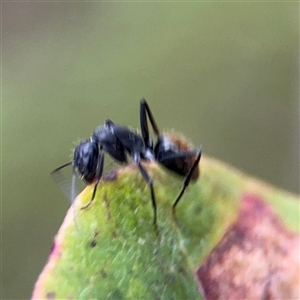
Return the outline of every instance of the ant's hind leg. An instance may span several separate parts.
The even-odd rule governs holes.
[[[158,128],[148,104],[144,98],[143,97],[140,101],[140,123],[142,136],[146,146],[151,147],[151,140],[149,135],[149,131],[147,117],[147,115],[149,119],[154,132],[156,136],[159,136],[159,132]]]
[[[93,201],[95,197],[98,185],[100,180],[103,173],[104,161],[104,153],[102,148],[100,148],[99,158],[98,163],[98,169],[96,177],[96,182],[94,187],[93,192],[91,199],[85,206],[81,207],[81,210],[85,209],[89,207]]]
[[[190,182],[193,174],[195,170],[198,166],[200,161],[201,155],[201,150],[200,148],[197,152],[197,155],[195,160],[190,170],[186,176],[183,183],[182,188],[175,201],[174,202],[172,207],[173,215],[175,215],[175,212],[176,206],[184,193]]]

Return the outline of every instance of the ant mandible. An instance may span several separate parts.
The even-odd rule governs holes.
[[[73,201],[75,197],[75,177],[77,171],[82,179],[88,184],[95,183],[91,199],[82,209],[89,207],[94,200],[99,182],[103,174],[104,160],[104,154],[107,153],[115,160],[120,163],[128,163],[127,156],[130,156],[133,161],[137,166],[140,172],[150,189],[152,204],[154,212],[154,220],[153,222],[156,226],[157,213],[157,209],[153,183],[146,169],[141,162],[144,161],[156,161],[167,169],[184,177],[183,184],[181,190],[173,204],[172,208],[174,215],[176,206],[187,188],[191,180],[196,180],[199,175],[199,171],[198,167],[201,156],[201,149],[196,149],[190,150],[189,146],[180,139],[168,134],[160,134],[152,113],[145,99],[140,99],[140,116],[141,136],[128,127],[118,125],[107,119],[102,126],[97,127],[90,139],[81,141],[75,148],[74,153],[73,160],[53,170],[52,175],[68,165],[73,165],[73,171],[71,193],[71,200]],[[149,135],[148,118],[157,138],[155,146]]]

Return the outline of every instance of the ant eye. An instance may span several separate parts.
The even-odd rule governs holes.
[[[74,165],[80,175],[86,182],[91,183],[92,183],[96,175],[97,163],[98,158],[99,154],[99,150],[97,144],[90,141],[90,140],[87,140],[83,141],[75,148],[73,162],[74,160]]]

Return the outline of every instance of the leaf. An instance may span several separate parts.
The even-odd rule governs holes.
[[[299,295],[299,279],[296,269],[299,265],[299,236],[296,232],[299,228],[299,198],[258,181],[211,158],[203,157],[201,161],[200,178],[197,182],[190,185],[176,209],[176,218],[172,214],[172,204],[181,188],[181,181],[154,163],[145,164],[153,179],[158,207],[158,227],[153,226],[153,212],[149,189],[134,164],[110,174],[101,181],[94,202],[85,210],[80,209],[90,200],[93,186],[88,186],[77,198],[74,204],[79,230],[75,228],[73,213],[70,209],[55,239],[49,259],[34,288],[32,299],[201,299],[202,297],[211,299],[228,298],[274,297],[279,295],[283,298]]]

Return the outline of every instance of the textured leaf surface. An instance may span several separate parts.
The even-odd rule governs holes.
[[[201,171],[200,180],[190,186],[177,207],[176,220],[172,215],[171,206],[181,187],[181,181],[163,170],[155,164],[146,165],[153,179],[158,205],[158,228],[153,227],[153,213],[149,190],[135,166],[123,168],[103,179],[98,189],[96,197],[91,206],[84,210],[80,210],[91,198],[92,186],[87,187],[75,201],[76,217],[79,231],[75,227],[72,209],[70,209],[56,238],[48,261],[36,284],[33,294],[33,299],[184,299],[200,299],[203,295],[207,298],[219,298],[234,295],[237,288],[228,278],[233,278],[229,271],[233,270],[239,284],[247,280],[244,271],[261,263],[260,259],[273,260],[275,256],[248,257],[247,263],[239,264],[239,268],[233,268],[237,261],[230,259],[233,252],[223,250],[247,241],[253,249],[257,248],[257,231],[247,240],[245,234],[231,239],[233,230],[239,231],[246,224],[240,222],[253,212],[255,217],[266,208],[269,214],[262,214],[265,220],[277,219],[269,225],[270,231],[261,233],[257,227],[257,217],[249,220],[247,226],[260,232],[258,249],[270,249],[274,244],[267,244],[267,236],[280,225],[283,238],[291,237],[291,256],[275,257],[280,259],[272,264],[273,275],[281,257],[293,262],[297,249],[296,245],[299,215],[299,205],[297,197],[268,186],[245,175],[217,161],[204,157],[201,161]],[[287,289],[293,296],[297,291],[297,285],[294,281],[297,274],[292,274]],[[249,198],[258,197],[262,207],[244,205]],[[251,280],[245,287],[243,298],[252,295],[246,288],[252,285]],[[246,255],[242,252],[234,252],[241,256],[240,262]],[[264,276],[262,282],[270,281],[270,277]],[[210,291],[219,291],[213,295]],[[225,268],[224,261],[229,261]],[[298,266],[296,260],[293,266]]]

